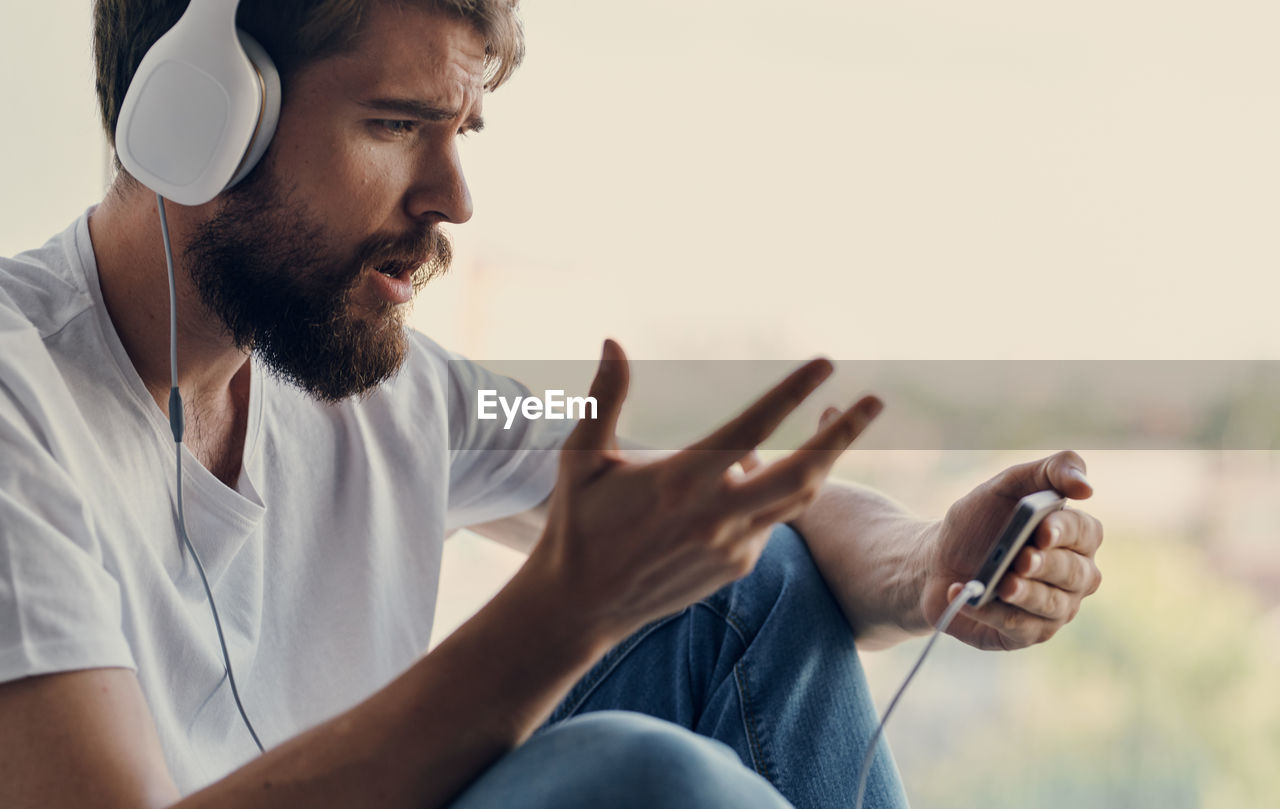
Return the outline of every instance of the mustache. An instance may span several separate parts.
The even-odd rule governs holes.
[[[356,277],[364,267],[394,267],[397,272],[413,267],[415,287],[447,271],[452,257],[451,245],[447,235],[434,223],[419,231],[400,234],[377,234],[363,241],[356,250],[354,273]]]

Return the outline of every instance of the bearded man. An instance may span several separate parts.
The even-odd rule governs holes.
[[[242,180],[203,205],[166,205],[176,267],[177,383],[186,396],[185,481],[177,484],[170,423],[169,291],[156,195],[122,169],[104,199],[44,246],[0,262],[0,806],[11,807],[404,807],[823,807],[847,805],[876,721],[856,652],[925,633],[979,563],[988,541],[1021,495],[1050,487],[1073,499],[1091,495],[1081,458],[1070,451],[1011,468],[958,501],[941,521],[919,519],[868,488],[824,481],[831,464],[881,409],[873,396],[833,413],[798,452],[762,467],[748,453],[832,371],[824,359],[806,364],[704,440],[658,461],[632,462],[619,451],[614,431],[627,386],[626,357],[608,340],[592,389],[600,414],[565,431],[527,420],[511,431],[478,419],[464,390],[529,391],[450,352],[404,324],[405,305],[450,262],[441,226],[466,223],[473,211],[456,144],[482,126],[482,98],[515,70],[524,46],[513,4],[502,0],[243,0],[236,23],[263,44],[281,72],[284,104],[265,158]],[[1097,587],[1098,522],[1073,509],[1050,516],[987,606],[963,611],[950,633],[980,648],[1014,648],[1049,639]],[[443,539],[466,526],[530,553],[527,562],[488,606],[427,655]],[[143,54],[183,14],[185,0],[98,0],[94,12],[97,89],[108,134]],[[886,748],[871,769],[868,806],[903,806],[903,793]]]

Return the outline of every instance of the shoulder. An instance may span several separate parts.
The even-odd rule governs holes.
[[[0,286],[0,399],[32,419],[42,414],[44,410],[62,400],[65,392],[65,385],[36,325],[5,287]]]
[[[71,320],[94,305],[88,289],[83,264],[83,250],[88,249],[87,212],[60,233],[52,237],[42,246],[11,257],[0,257],[0,306],[19,314],[43,337],[56,333]]]
[[[468,443],[465,436],[469,425],[473,426],[474,390],[492,388],[511,394],[527,393],[518,382],[494,372],[458,353],[446,348],[426,334],[411,328],[405,328],[407,349],[404,362],[398,373],[367,396],[353,399],[339,406],[346,416],[393,433],[399,437],[418,437],[429,434],[436,440],[447,439],[448,446],[457,447]]]
[[[9,432],[19,428],[50,450],[64,449],[78,441],[77,427],[83,420],[51,344],[71,321],[93,309],[93,300],[88,290],[82,250],[87,250],[92,258],[92,248],[88,244],[88,212],[40,247],[11,257],[0,257],[0,396],[6,408],[0,416]]]
[[[404,370],[410,375],[421,374],[429,375],[439,380],[447,380],[450,361],[462,360],[461,356],[445,348],[426,334],[413,328],[406,328],[406,337],[408,345]]]
[[[429,336],[415,329],[405,328],[407,349],[404,363],[396,376],[380,389],[379,393],[385,392],[393,396],[409,396],[420,401],[429,400],[447,403],[451,396],[451,388],[456,389],[460,381],[483,371],[480,366],[458,353],[446,348]]]
[[[63,467],[62,473],[73,473],[68,460],[76,455],[74,447],[84,442],[83,419],[64,379],[37,328],[13,304],[11,297],[0,288],[0,466],[10,472],[21,469],[25,475],[38,468]]]
[[[426,335],[411,329],[408,333],[410,348],[402,375],[414,387],[425,385],[430,387],[430,400],[438,411],[438,419],[449,424],[452,445],[457,446],[461,437],[458,433],[471,418],[475,390],[491,388],[513,393],[527,393],[518,382],[491,370],[459,353],[447,349]]]

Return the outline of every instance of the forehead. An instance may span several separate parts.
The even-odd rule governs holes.
[[[416,97],[453,108],[471,106],[478,111],[483,90],[485,66],[485,40],[468,22],[433,9],[407,3],[374,2],[370,5],[355,49],[304,68],[297,77],[309,85],[321,84],[326,91],[351,100],[367,97]]]

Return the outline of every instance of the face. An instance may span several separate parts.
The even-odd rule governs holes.
[[[467,222],[473,210],[457,154],[458,139],[479,127],[484,68],[484,41],[467,23],[420,9],[373,4],[356,51],[308,65],[286,81],[280,124],[264,161],[243,183],[221,195],[187,244],[185,263],[206,307],[222,321],[238,346],[252,351],[277,375],[322,400],[334,402],[367,391],[396,373],[407,351],[403,322],[407,303],[423,285],[446,270],[451,252],[439,224]]]

